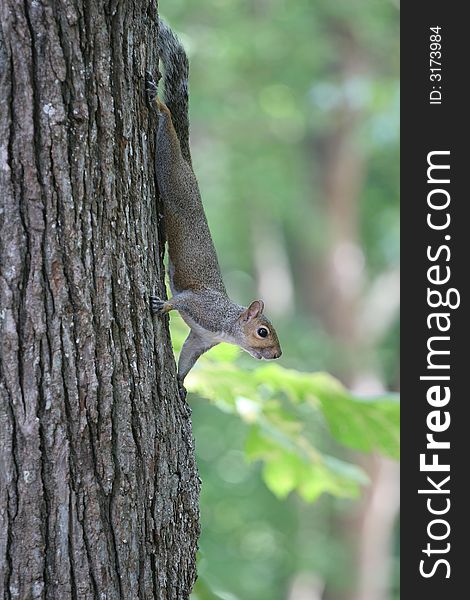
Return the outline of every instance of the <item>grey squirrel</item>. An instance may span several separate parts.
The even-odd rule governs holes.
[[[181,44],[167,24],[159,20],[158,52],[164,67],[165,104],[157,97],[155,84],[150,80],[148,90],[158,109],[157,158],[156,165],[157,179],[163,206],[165,228],[168,245],[170,286],[173,296],[166,301],[154,296],[149,297],[153,314],[163,315],[172,310],[178,310],[191,331],[184,343],[178,362],[178,381],[180,393],[184,395],[183,381],[199,357],[208,350],[222,341],[237,345],[257,359],[275,359],[281,356],[281,349],[275,329],[269,320],[263,315],[264,305],[263,300],[255,300],[246,308],[229,300],[222,278],[216,253],[202,203],[197,181],[192,169],[189,142],[188,91],[189,64],[186,54]]]

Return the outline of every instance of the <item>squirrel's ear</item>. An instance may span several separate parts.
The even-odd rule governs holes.
[[[247,321],[257,317],[263,312],[264,308],[264,302],[261,300],[254,300],[249,306],[241,315],[243,319]]]

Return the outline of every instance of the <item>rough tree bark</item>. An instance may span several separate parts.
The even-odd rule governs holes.
[[[152,321],[148,308],[148,294],[164,290],[154,168],[156,117],[146,104],[144,76],[147,69],[156,71],[157,7],[153,1],[43,0],[2,0],[0,7],[0,431],[0,597],[4,599],[187,599],[195,578],[195,555],[199,530],[198,509],[199,488],[188,405],[178,398],[172,350],[166,325]]]

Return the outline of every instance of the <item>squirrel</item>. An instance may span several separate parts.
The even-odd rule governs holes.
[[[167,24],[159,19],[158,55],[164,66],[164,103],[157,96],[157,87],[149,73],[147,88],[151,101],[156,101],[158,116],[156,173],[160,196],[162,200],[164,222],[169,254],[169,274],[172,297],[166,301],[151,295],[150,304],[152,314],[161,316],[176,309],[190,328],[190,332],[182,348],[179,359],[177,376],[180,393],[183,397],[187,394],[182,382],[201,355],[222,341],[235,344],[258,359],[276,359],[282,355],[277,334],[272,324],[263,313],[264,305],[262,300],[254,300],[247,308],[230,301],[224,285],[215,249],[204,210],[196,177],[193,171],[189,143],[188,90],[189,62],[183,46]]]

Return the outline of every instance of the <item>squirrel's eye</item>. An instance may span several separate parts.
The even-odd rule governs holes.
[[[257,331],[257,333],[260,337],[265,338],[267,337],[269,332],[266,328],[262,327],[260,327]]]

